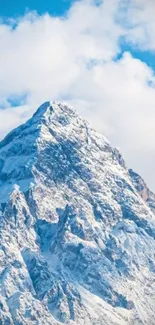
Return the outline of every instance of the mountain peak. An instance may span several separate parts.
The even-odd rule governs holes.
[[[0,144],[0,296],[0,324],[29,324],[36,325],[38,318],[41,324],[95,325],[126,325],[155,324],[154,306],[155,302],[155,293],[154,289],[155,273],[154,255],[155,249],[155,197],[147,188],[145,183],[140,176],[127,168],[119,151],[111,146],[104,136],[92,129],[87,122],[80,118],[72,108],[64,104],[53,102],[45,102],[37,111],[30,120],[10,133]]]
[[[63,103],[56,101],[48,101],[44,103],[43,103],[37,110],[34,114],[32,118],[32,119],[37,118],[45,119],[51,117],[52,117],[52,115],[61,116],[65,115],[72,116],[76,114],[75,110],[70,106],[65,103]]]
[[[89,128],[88,123],[78,116],[73,108],[63,103],[47,101],[40,106],[32,117],[24,124],[11,131],[0,143],[0,202],[3,202],[9,199],[10,195],[14,188],[14,184],[17,184],[24,192],[28,190],[30,183],[33,179],[33,168],[35,168],[36,162],[40,160],[41,153],[49,147],[53,148],[53,152],[59,146],[62,151],[62,146],[67,145],[82,147],[82,145],[88,145],[89,133],[91,133],[98,143],[101,142],[105,143],[105,138],[98,135],[96,132]],[[50,154],[53,154],[52,150]]]
[[[22,134],[24,132],[28,129],[35,128],[33,129],[38,129],[41,123],[43,122],[43,123],[47,122],[47,124],[51,123],[53,118],[54,117],[63,121],[63,116],[67,116],[67,115],[71,117],[76,115],[75,110],[70,106],[66,105],[66,104],[54,101],[48,101],[44,103],[36,110],[34,114],[27,122],[13,130],[0,142],[0,148],[1,148],[7,145]]]
[[[41,105],[39,107],[35,113],[34,114],[32,118],[36,117],[36,116],[40,117],[38,116],[44,116],[44,114],[51,110],[52,104],[52,102],[50,101],[46,101],[48,102],[45,102]]]

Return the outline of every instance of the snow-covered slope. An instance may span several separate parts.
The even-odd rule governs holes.
[[[91,129],[87,122],[80,118],[73,109],[63,104],[47,102],[41,106],[30,120],[25,124],[12,131],[0,144],[0,324],[13,325],[34,324],[57,325],[62,323],[75,325],[128,325],[155,324],[155,196],[148,189],[141,177],[132,171],[128,170],[122,157],[118,150],[111,147],[108,141],[101,135]]]

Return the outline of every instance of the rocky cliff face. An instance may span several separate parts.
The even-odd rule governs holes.
[[[155,324],[155,316],[154,312],[155,298],[155,195],[148,190],[146,185],[139,175],[128,169],[119,151],[111,147],[108,141],[101,135],[91,129],[87,122],[81,119],[72,108],[62,104],[47,102],[40,107],[31,119],[27,123],[12,131],[0,144],[0,324],[13,325],[34,324],[57,325],[63,323],[73,325],[124,325]]]

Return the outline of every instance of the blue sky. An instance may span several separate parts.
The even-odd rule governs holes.
[[[129,166],[142,174],[151,187],[155,189],[154,165],[155,161],[155,37],[154,1],[141,0],[87,0],[73,1],[65,0],[49,1],[34,0],[30,1],[14,0],[0,0],[0,118],[0,139],[13,128],[22,123],[31,115],[42,102],[49,100],[64,100],[75,107],[79,114],[88,120],[94,128],[106,135],[115,147],[119,147],[126,159]]]
[[[45,0],[47,1],[37,0],[0,0],[0,16],[3,17],[14,17],[20,15],[24,15],[25,11],[28,10],[35,10],[40,14],[44,14],[42,13],[48,12],[53,15],[61,15],[65,13],[68,9],[73,1],[74,0]]]
[[[140,60],[145,63],[151,68],[155,71],[155,52],[153,51],[146,50],[140,49],[137,48],[135,44],[135,46],[130,44],[131,43],[125,43],[120,45],[120,50],[121,50],[118,56],[119,59],[125,51],[127,51],[131,53],[133,57],[134,57]]]

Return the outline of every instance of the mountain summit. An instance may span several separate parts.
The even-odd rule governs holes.
[[[149,190],[141,177],[133,171],[128,169],[119,151],[111,146],[105,137],[99,134],[92,129],[87,122],[80,118],[72,108],[61,103],[47,102],[40,107],[30,120],[7,135],[0,143],[0,324],[5,325],[56,325],[60,324],[83,325],[155,325],[155,319],[154,307],[155,303],[155,195]]]

